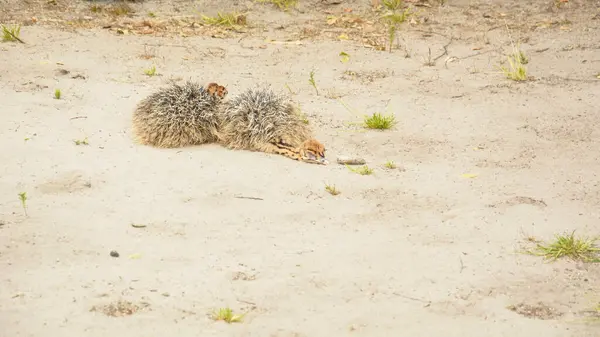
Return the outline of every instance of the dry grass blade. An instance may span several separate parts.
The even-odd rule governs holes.
[[[202,17],[204,23],[210,25],[219,26],[223,26],[231,28],[235,28],[247,24],[246,16],[244,14],[236,13],[222,13],[218,12],[216,17],[212,17],[204,15]]]
[[[336,185],[326,185],[325,188],[326,191],[332,195],[334,195],[335,196],[340,194],[341,192],[334,186]]]

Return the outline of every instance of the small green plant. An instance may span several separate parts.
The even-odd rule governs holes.
[[[239,26],[246,25],[246,15],[235,12],[229,13],[222,13],[218,12],[217,16],[213,17],[202,15],[202,19],[205,24],[217,26],[223,26],[231,28],[235,28]]]
[[[54,94],[54,98],[57,99],[61,99],[61,90],[59,89],[55,89]]]
[[[343,63],[345,63],[349,61],[350,59],[349,53],[348,55],[347,53],[342,51],[342,53],[341,51],[339,55],[340,57],[340,61]]]
[[[525,54],[519,49],[518,48],[518,53],[512,56],[516,59],[522,64],[528,64],[529,60]]]
[[[28,216],[27,209],[27,203],[26,205],[27,200],[27,196],[26,192],[22,192],[18,194],[19,198],[21,202],[22,207],[26,216]]]
[[[299,116],[303,123],[308,124],[309,124],[309,120],[307,115],[302,111],[300,105],[298,105],[296,112],[298,116]]]
[[[99,5],[95,4],[90,6],[90,11],[94,13],[99,13],[103,11],[103,7]]]
[[[339,195],[341,193],[340,191],[336,189],[335,185],[326,185],[325,188],[325,190],[329,193],[334,196]]]
[[[383,4],[387,11],[381,18],[388,28],[388,32],[389,52],[392,52],[393,45],[396,35],[399,26],[407,20],[408,16],[412,14],[409,9],[401,10],[401,8],[403,5],[403,0],[383,0]]]
[[[157,16],[156,13],[152,12],[148,12],[148,16],[152,18],[155,18]]]
[[[390,160],[388,161],[383,165],[387,168],[390,169],[396,169],[397,167],[394,161]]]
[[[217,311],[212,312],[212,319],[216,321],[222,320],[230,324],[231,323],[240,322],[242,321],[245,314],[239,315],[234,314],[231,308],[221,308]]]
[[[319,91],[317,86],[316,83],[314,76],[315,75],[315,71],[313,70],[312,69],[309,75],[309,79],[308,81],[311,86],[315,89],[317,96],[319,95]]]
[[[17,41],[23,43],[25,43],[20,39],[19,35],[20,36],[21,25],[13,25],[9,26],[1,25],[2,27],[2,32],[3,36],[2,38],[3,42],[12,42]]]
[[[291,8],[296,7],[298,0],[256,0],[257,3],[268,3],[276,5],[280,10],[287,11]]]
[[[373,173],[373,169],[370,168],[366,165],[361,166],[356,168],[350,167],[350,166],[346,164],[346,167],[351,171],[355,173],[357,173],[361,175],[370,175]]]
[[[383,130],[392,128],[397,122],[394,115],[385,115],[377,112],[370,115],[364,115],[364,127],[371,129],[376,129]]]
[[[127,4],[126,3],[123,3],[113,6],[106,11],[115,16],[125,16],[130,14],[133,13],[133,9]]]
[[[568,258],[585,262],[600,262],[600,247],[596,246],[595,244],[600,238],[579,238],[575,237],[575,230],[569,235],[556,235],[554,241],[548,244],[536,242],[536,248],[526,251],[531,254],[538,256],[543,256],[545,259],[554,261],[560,258]]]
[[[501,66],[500,68],[506,77],[514,81],[523,81],[527,80],[527,70],[523,63],[521,58],[518,53],[513,54],[506,57],[510,67]]]
[[[74,140],[75,145],[89,145],[87,137],[82,140]]]
[[[288,90],[291,95],[295,95],[296,93],[297,92],[293,91],[291,87],[286,83],[285,82],[285,86],[287,90]]]
[[[153,65],[151,68],[143,70],[146,75],[151,77],[156,75],[156,67]]]
[[[507,56],[509,67],[501,66],[500,65],[500,69],[508,79],[515,81],[523,81],[527,80],[527,70],[525,66],[529,61],[523,52],[514,43],[510,33],[510,29],[506,26],[509,37],[511,41],[512,49],[512,53]]]

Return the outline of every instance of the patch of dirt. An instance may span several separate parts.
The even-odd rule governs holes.
[[[508,309],[520,315],[524,316],[528,318],[536,319],[547,320],[555,319],[563,315],[559,312],[558,312],[553,308],[541,302],[536,303],[538,304],[529,304],[521,303],[514,305],[509,306]]]
[[[99,312],[107,316],[114,317],[121,317],[133,315],[139,311],[149,307],[148,303],[143,302],[136,304],[128,301],[120,300],[116,302],[98,306],[93,306],[89,311],[95,312]]]
[[[515,196],[504,201],[493,204],[488,205],[488,207],[495,208],[503,206],[508,207],[519,205],[529,205],[536,206],[542,208],[546,207],[548,205],[544,201],[540,199],[536,199],[529,197],[519,196]]]

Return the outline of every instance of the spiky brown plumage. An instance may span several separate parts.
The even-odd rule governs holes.
[[[223,115],[224,124],[222,128],[222,133],[226,144],[229,148],[255,150],[261,151],[264,144],[280,142],[295,147],[299,145],[310,137],[311,131],[308,125],[303,121],[296,108],[284,95],[278,94],[264,87],[250,88],[233,99],[226,105]]]
[[[194,145],[217,141],[221,122],[222,101],[227,94],[227,90],[222,86],[212,82],[205,88],[195,82],[187,81],[183,85],[173,84],[157,91],[139,102],[134,111],[132,119],[133,133],[138,142],[142,144],[165,148],[170,148]]]
[[[242,149],[280,154],[293,159],[313,163],[326,164],[324,146],[312,137],[312,131],[300,114],[299,110],[295,107],[286,95],[276,93],[266,87],[254,87],[243,92],[226,104],[222,118],[223,124],[220,130],[220,142],[231,149]]]
[[[197,145],[210,142],[217,142],[231,149],[240,149],[278,154],[297,160],[319,164],[327,164],[325,157],[325,147],[319,142],[311,137],[311,130],[287,96],[275,93],[267,88],[256,88],[247,90],[230,102],[222,101],[228,93],[226,88],[215,83],[209,83],[205,89],[192,82],[188,82],[182,86],[174,85],[160,90],[140,102],[134,112],[133,121],[134,134],[140,143],[160,147],[180,147],[188,145]]]

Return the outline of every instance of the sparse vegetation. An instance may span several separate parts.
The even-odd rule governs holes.
[[[101,13],[103,11],[103,7],[100,5],[94,4],[90,6],[90,11],[94,13]]]
[[[232,309],[228,308],[221,308],[217,311],[212,312],[212,319],[216,321],[224,321],[227,323],[231,323],[240,322],[242,321],[245,314],[240,315],[236,314],[233,313]]]
[[[28,216],[27,207],[27,203],[26,205],[27,200],[27,196],[26,192],[22,192],[18,194],[19,198],[19,199],[21,202],[22,207],[26,216]]]
[[[152,18],[155,18],[157,15],[153,12],[148,12],[148,16]]]
[[[315,89],[317,96],[319,95],[319,91],[317,86],[316,83],[314,76],[315,75],[315,71],[313,70],[312,69],[309,75],[309,84]]]
[[[153,65],[151,68],[143,70],[146,75],[151,77],[156,75],[156,67]]]
[[[513,43],[511,37],[512,51],[507,57],[507,60],[509,65],[508,67],[500,66],[501,70],[507,78],[516,81],[523,81],[527,80],[527,70],[525,66],[529,61],[525,54]],[[510,30],[509,35],[510,37]]]
[[[217,16],[213,17],[202,15],[202,19],[204,23],[208,25],[221,26],[228,28],[236,29],[240,26],[246,25],[247,23],[246,15],[239,13],[235,12],[229,13],[222,13],[218,12]]]
[[[2,41],[5,42],[13,42],[17,41],[23,43],[25,43],[20,39],[19,35],[20,36],[21,25],[13,25],[9,26],[1,25],[2,29]]]
[[[556,235],[555,240],[552,242],[545,244],[539,241],[529,238],[529,241],[534,241],[536,244],[536,248],[526,251],[531,254],[538,256],[543,256],[545,259],[554,261],[561,258],[568,258],[585,262],[600,262],[600,247],[596,246],[595,244],[600,238],[577,238],[575,235],[575,230],[570,235]]]
[[[62,93],[61,95],[61,90],[59,89],[55,89],[54,94],[54,98],[57,99],[61,99]]]
[[[361,166],[356,168],[354,168],[346,164],[346,167],[351,171],[355,173],[357,173],[361,175],[370,175],[373,173],[373,169],[370,168],[366,165]]]
[[[377,112],[370,115],[364,115],[364,126],[369,129],[376,129],[383,130],[392,128],[396,124],[396,120],[394,115],[385,115]]]
[[[112,6],[105,11],[115,16],[126,16],[131,14],[134,12],[132,8],[126,3],[120,3]]]
[[[297,7],[296,6],[299,0],[256,0],[256,2],[261,3],[268,3],[276,5],[280,10],[287,11],[291,8]]]
[[[89,145],[89,143],[87,137],[82,140],[74,140],[75,145]]]
[[[325,188],[326,191],[330,194],[334,196],[339,195],[341,192],[337,189],[336,189],[335,185],[326,185]]]
[[[307,115],[303,112],[302,111],[300,106],[298,103],[297,112],[298,116],[300,117],[305,124],[309,124],[309,120]]]
[[[393,48],[393,44],[396,37],[397,31],[400,24],[404,23],[408,17],[411,13],[409,8],[402,10],[403,4],[403,0],[383,0],[383,4],[387,11],[383,14],[381,18],[388,29],[388,46],[390,54]]]
[[[341,51],[339,55],[340,57],[340,61],[343,63],[345,63],[349,61],[350,60],[350,56],[346,53],[342,51],[342,53]]]
[[[396,169],[397,167],[394,161],[390,160],[388,161],[383,165],[387,168],[390,169]]]
[[[509,67],[501,66],[501,69],[507,78],[516,81],[523,81],[527,80],[527,71],[524,65],[521,61],[521,57],[514,57],[514,55],[510,55],[506,58],[509,64]]]

